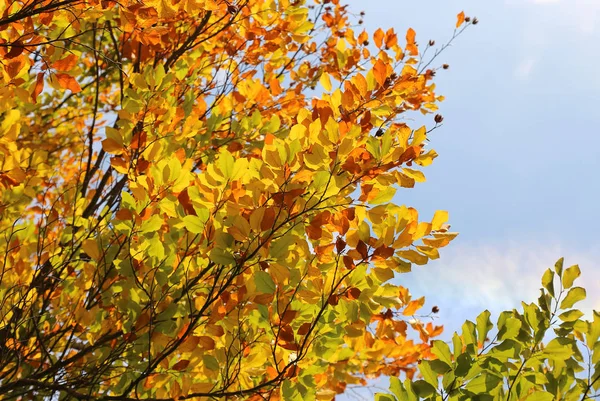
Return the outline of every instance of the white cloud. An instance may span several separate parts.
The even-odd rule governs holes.
[[[456,330],[465,319],[474,319],[479,312],[488,309],[496,315],[501,311],[520,307],[520,301],[535,302],[540,295],[541,278],[546,268],[553,267],[558,257],[565,256],[565,268],[574,264],[579,264],[583,275],[575,283],[586,288],[588,297],[580,306],[585,312],[590,313],[592,309],[600,310],[600,269],[597,262],[600,258],[599,250],[583,251],[567,251],[566,247],[551,243],[511,243],[495,245],[453,244],[443,250],[441,259],[432,264],[416,268],[410,274],[400,276],[402,280],[415,296],[425,295],[429,305],[438,304],[441,310],[440,321],[451,331]]]
[[[552,14],[556,17],[556,22],[563,24],[575,29],[581,33],[590,34],[597,30],[596,26],[600,16],[600,1],[596,0],[524,0],[530,4],[544,6]],[[546,27],[553,29],[556,27],[556,23]]]
[[[529,77],[535,65],[536,61],[534,58],[530,57],[523,60],[517,66],[515,70],[515,76],[520,79],[525,79]]]

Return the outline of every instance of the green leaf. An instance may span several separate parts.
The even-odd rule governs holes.
[[[513,317],[509,317],[499,329],[498,337],[500,340],[513,339],[518,335],[521,328],[522,322],[518,319]]]
[[[427,360],[423,360],[419,365],[419,370],[426,382],[430,384],[435,388],[437,388],[438,384],[438,376],[436,372],[432,369],[431,364],[432,362]]]
[[[376,393],[375,396],[375,401],[396,401],[396,399],[393,395],[380,393]]]
[[[462,329],[462,334],[463,340],[465,343],[465,345],[475,344],[475,346],[477,341],[476,332],[476,327],[474,323],[468,320],[463,324]]]
[[[559,319],[566,322],[573,322],[580,318],[580,317],[584,315],[584,313],[579,310],[575,309],[574,309],[567,311],[559,315]]]
[[[445,362],[448,366],[452,366],[452,355],[449,346],[444,341],[438,340],[433,341],[432,353],[438,357],[440,361]]]
[[[212,262],[222,265],[230,265],[235,263],[236,261],[232,254],[222,249],[218,248],[213,248],[210,253],[209,257]]]
[[[259,271],[254,274],[254,280],[256,287],[259,292],[264,293],[272,294],[276,291],[276,286],[268,272]]]
[[[573,355],[572,344],[572,340],[565,338],[553,338],[545,347],[542,353],[542,356],[546,356],[554,360],[560,361],[561,360],[565,360],[569,358]]]
[[[537,392],[532,393],[525,398],[524,401],[551,401],[554,399],[554,395],[548,392],[544,391],[535,391]]]
[[[456,359],[456,364],[455,375],[459,377],[465,377],[468,373],[470,369],[473,362],[473,361],[469,354],[468,353],[464,353],[459,355]]]
[[[564,258],[560,258],[555,264],[555,271],[559,277],[562,276]]]
[[[160,229],[163,223],[163,219],[158,215],[153,215],[152,217],[142,223],[140,230],[140,233],[144,233],[155,232]]]
[[[476,324],[478,339],[479,344],[483,344],[489,332],[493,327],[490,319],[491,313],[487,310],[483,311],[476,319],[477,325]]]
[[[427,382],[423,380],[417,380],[412,383],[412,386],[416,394],[421,398],[425,398],[430,396],[436,393],[436,388]]]
[[[496,375],[487,372],[483,372],[483,373],[473,379],[466,385],[466,389],[472,392],[477,393],[488,393],[495,388],[502,382],[502,378]]]
[[[575,287],[570,289],[566,296],[561,303],[560,306],[561,309],[567,309],[572,307],[576,303],[586,298],[586,292],[584,288],[580,287]]]
[[[455,357],[463,352],[463,343],[459,335],[455,331],[452,338],[453,350]]]
[[[562,277],[562,283],[564,288],[566,289],[570,288],[573,284],[574,280],[580,276],[581,272],[578,265],[574,265],[566,269]]]
[[[394,376],[390,377],[390,384],[389,388],[392,393],[393,393],[395,397],[402,399],[406,399],[406,391],[404,387],[398,377]]]
[[[594,318],[593,321],[589,323],[588,329],[586,335],[586,343],[589,348],[592,348],[600,336],[600,314],[594,310],[593,315]]]
[[[542,278],[542,284],[545,289],[554,297],[555,296],[554,289],[554,273],[551,269],[547,269],[544,274]]]
[[[508,339],[496,346],[491,349],[489,355],[493,356],[500,359],[514,358],[518,358],[521,348],[519,343],[513,340]]]
[[[205,221],[203,221],[200,217],[192,215],[188,215],[183,218],[183,221],[186,229],[190,232],[194,234],[199,234],[203,232],[205,225]]]
[[[214,356],[206,354],[202,356],[203,362],[204,362],[204,366],[210,370],[214,371],[218,371],[220,367],[220,365],[218,361]]]

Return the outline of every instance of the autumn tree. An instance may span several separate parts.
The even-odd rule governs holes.
[[[299,0],[142,0],[3,0],[0,4],[0,222],[2,267],[0,271],[0,398],[9,400],[54,399],[116,400],[235,399],[330,399],[347,388],[379,375],[413,375],[418,359],[433,357],[429,343],[442,328],[412,318],[423,304],[392,278],[439,256],[437,252],[457,235],[446,230],[447,212],[436,212],[431,221],[419,221],[416,209],[391,203],[398,187],[409,188],[425,180],[421,168],[429,165],[437,155],[429,146],[429,134],[442,120],[438,115],[429,127],[411,127],[405,122],[411,113],[435,114],[439,100],[433,82],[437,52],[420,57],[414,30],[399,36],[392,29],[375,31],[371,37],[358,27],[359,18],[336,0],[321,0],[309,5]],[[460,13],[455,35],[473,22]]]

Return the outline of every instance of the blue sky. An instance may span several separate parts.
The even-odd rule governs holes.
[[[437,208],[450,211],[452,229],[461,233],[455,242],[443,251],[441,259],[401,277],[402,282],[416,295],[426,295],[428,308],[437,303],[441,310],[438,322],[446,325],[446,336],[487,307],[493,312],[519,306],[521,299],[530,302],[537,298],[541,273],[563,255],[568,265],[579,263],[583,272],[581,283],[589,290],[585,307],[600,309],[600,252],[598,235],[600,182],[596,175],[600,170],[600,114],[597,109],[600,104],[600,55],[597,50],[600,39],[600,0],[509,0],[419,1],[349,0],[354,12],[365,11],[365,28],[372,33],[377,27],[394,27],[401,37],[409,26],[416,30],[418,44],[434,39],[439,46],[451,37],[457,13],[463,10],[470,16],[477,16],[481,23],[466,30],[438,60],[450,64],[450,69],[437,74],[438,93],[447,97],[440,107],[445,118],[443,127],[432,134],[432,146],[441,155],[425,172],[429,181],[413,189],[401,190],[394,201],[416,207],[427,220]]]

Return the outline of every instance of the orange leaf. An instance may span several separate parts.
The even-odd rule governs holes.
[[[26,61],[26,57],[22,56],[11,60],[11,61],[6,64],[5,69],[11,79],[15,78],[25,66]]]
[[[74,93],[77,93],[81,91],[81,88],[75,79],[71,76],[67,74],[63,73],[58,73],[60,74],[56,74],[56,77],[60,86],[64,89],[67,89]]]
[[[71,54],[66,57],[53,63],[51,68],[53,68],[60,71],[67,71],[71,70],[77,63],[78,59],[77,55]]]
[[[416,300],[410,301],[406,307],[403,312],[403,315],[407,316],[411,316],[424,305],[425,299],[426,298],[422,297]]]
[[[458,28],[464,23],[465,19],[465,15],[464,11],[462,11],[457,15],[457,19],[456,28]]]
[[[385,39],[385,44],[386,48],[391,48],[397,45],[397,36],[394,31],[392,27],[391,29],[390,29],[386,32]]]
[[[383,43],[384,33],[382,29],[380,28],[374,33],[373,38],[377,47],[380,48],[381,48]]]
[[[408,44],[413,44],[415,43],[416,33],[412,28],[410,28],[407,30],[406,39]]]
[[[32,95],[31,95],[34,102],[36,102],[39,95],[43,90],[44,86],[44,73],[39,72],[41,73],[38,73],[36,79],[36,83],[33,90]]]
[[[387,71],[385,63],[381,60],[377,60],[373,68],[373,73],[376,80],[381,87],[384,83],[387,75]]]

